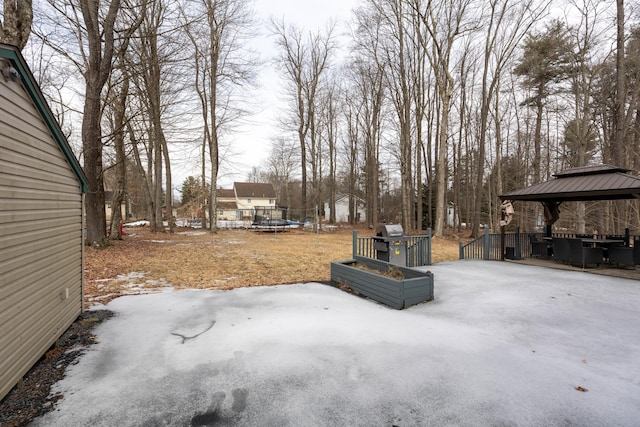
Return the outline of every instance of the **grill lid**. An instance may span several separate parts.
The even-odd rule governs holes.
[[[404,237],[403,229],[401,224],[379,224],[376,228],[376,236],[381,237]]]

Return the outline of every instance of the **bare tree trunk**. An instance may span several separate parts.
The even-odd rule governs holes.
[[[103,244],[106,239],[106,223],[102,157],[103,149],[100,123],[102,114],[101,92],[108,78],[111,71],[114,48],[114,24],[120,5],[120,0],[111,0],[107,14],[100,23],[99,0],[87,0],[80,2],[82,15],[87,33],[88,53],[85,72],[85,100],[82,127],[82,135],[84,158],[84,170],[87,178],[88,190],[85,200],[86,212],[87,240],[89,244]]]
[[[116,185],[114,189],[112,201],[112,212],[109,236],[111,240],[118,240],[122,238],[120,231],[120,227],[123,221],[121,211],[121,207],[125,200],[127,183],[125,143],[125,122],[126,100],[128,96],[129,88],[129,80],[126,71],[123,75],[123,82],[118,95],[113,105],[114,113],[114,145],[116,157],[115,167],[116,181]]]
[[[626,122],[625,115],[626,89],[625,42],[625,31],[624,0],[616,0],[617,14],[616,24],[617,26],[616,49],[616,115],[615,148],[612,150],[614,165],[620,167],[625,167],[624,156],[624,152],[626,131],[625,126]]]
[[[444,230],[445,202],[446,182],[447,178],[448,128],[454,80],[449,70],[453,45],[461,30],[461,25],[470,1],[466,0],[451,0],[445,3],[435,4],[429,1],[424,11],[420,11],[420,5],[414,6],[420,18],[429,37],[424,35],[420,38],[420,42],[427,53],[431,52],[428,56],[434,72],[435,82],[441,106],[437,149],[438,155],[436,162],[436,206],[434,235],[442,237]],[[442,19],[436,18],[442,14]]]
[[[146,203],[146,209],[151,227],[155,222],[155,214],[153,193],[152,170],[149,168],[145,169],[143,165],[138,146],[140,144],[136,139],[135,134],[130,121],[127,121],[127,127],[129,135],[131,139],[131,144],[136,166],[144,181],[143,189]],[[146,171],[148,169],[148,174]]]
[[[174,233],[175,229],[175,218],[173,215],[173,200],[172,185],[171,162],[170,162],[168,146],[166,139],[163,134],[162,143],[162,147],[165,166],[165,176],[166,186],[165,199],[165,203],[167,214],[167,219],[170,233]]]
[[[338,122],[336,102],[337,98],[332,87],[326,95],[327,101],[326,100],[325,118],[326,136],[329,160],[328,195],[328,201],[330,213],[329,224],[335,224],[337,218],[335,213],[336,207],[336,184],[337,154],[336,143]],[[351,212],[349,220],[350,224],[355,225],[355,219]]]
[[[153,130],[153,140],[149,143],[154,146],[153,165],[153,181],[154,219],[151,226],[151,230],[155,232],[164,232],[164,227],[162,209],[162,167],[163,163],[162,148],[160,140],[159,130],[154,125]]]
[[[166,161],[163,150],[166,143],[162,124],[161,77],[161,61],[158,43],[158,32],[164,20],[164,6],[161,0],[154,0],[149,3],[151,11],[147,13],[141,31],[144,42],[140,46],[140,55],[143,62],[142,73],[144,94],[150,128],[149,141],[149,146],[153,153],[149,160],[152,161],[152,174],[154,213],[151,220],[150,229],[155,232],[164,232],[163,203],[166,207],[167,199],[163,200],[163,162]]]
[[[127,128],[126,108],[129,95],[130,84],[129,65],[126,60],[126,54],[130,44],[131,36],[138,28],[144,16],[146,8],[142,7],[142,13],[138,19],[132,23],[125,33],[117,52],[117,59],[118,67],[122,81],[120,85],[116,85],[116,90],[119,90],[112,105],[114,118],[113,123],[114,144],[116,159],[115,165],[116,185],[114,189],[112,201],[112,214],[109,234],[110,240],[118,240],[122,238],[121,232],[121,228],[123,221],[129,213],[128,210],[128,203],[125,213],[125,218],[123,220],[121,205],[126,202],[127,190],[127,159],[125,147],[125,132]]]
[[[31,30],[31,26],[33,18],[32,0],[5,0],[3,14],[4,22],[0,21],[0,42],[16,46],[21,50],[26,46]]]
[[[222,33],[225,25],[224,19],[220,20],[224,16],[217,16],[216,3],[210,0],[206,0],[209,43],[209,80],[208,84],[209,94],[208,100],[209,120],[208,124],[209,144],[210,180],[211,186],[210,191],[209,202],[210,233],[217,233],[217,182],[219,171],[219,142],[217,109],[218,95],[219,65],[221,50]]]
[[[333,37],[334,27],[329,28],[325,34],[309,34],[308,40],[304,40],[301,31],[294,27],[287,27],[284,22],[279,22],[272,21],[273,32],[277,38],[277,43],[281,49],[280,63],[286,68],[287,77],[293,88],[291,93],[293,106],[296,113],[292,121],[295,125],[301,154],[301,195],[302,207],[306,212],[310,209],[308,197],[308,173],[307,166],[309,144],[312,150],[316,150],[315,113],[319,85],[321,77],[325,74],[335,47]],[[311,152],[312,167],[313,205],[317,204],[319,192],[317,178],[318,172],[314,167],[316,160]]]

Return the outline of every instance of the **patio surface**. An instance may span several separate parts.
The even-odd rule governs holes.
[[[320,283],[238,289],[231,291],[181,291],[118,298],[106,306],[118,315],[96,328],[99,344],[93,346],[54,388],[65,397],[58,401],[56,410],[33,422],[37,426],[91,425],[96,426],[208,425],[217,426],[569,426],[637,426],[640,415],[640,286],[637,281],[507,262],[459,261],[429,266],[435,277],[435,301],[397,311]]]
[[[504,260],[507,262],[556,269],[571,271],[576,271],[601,275],[612,277],[623,278],[635,280],[640,280],[640,267],[630,267],[610,265],[605,263],[599,266],[591,265],[583,269],[582,267],[575,267],[565,263],[555,263],[552,258],[527,257],[520,260]]]

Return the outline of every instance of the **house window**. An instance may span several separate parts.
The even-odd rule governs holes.
[[[251,198],[248,198],[247,201],[247,203],[251,203]]]
[[[271,205],[275,203],[275,200],[271,199],[270,198],[269,203]]]

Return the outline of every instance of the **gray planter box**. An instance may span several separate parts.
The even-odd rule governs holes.
[[[430,271],[425,273],[404,267],[392,265],[386,262],[364,257],[355,257],[355,259],[333,262],[331,264],[331,281],[346,285],[360,294],[396,309],[402,309],[423,302],[432,300],[434,296],[434,288],[433,275]],[[404,276],[404,280],[397,280],[390,277],[356,267],[356,265],[363,265],[370,269],[382,272],[388,272],[391,268],[400,270]]]

